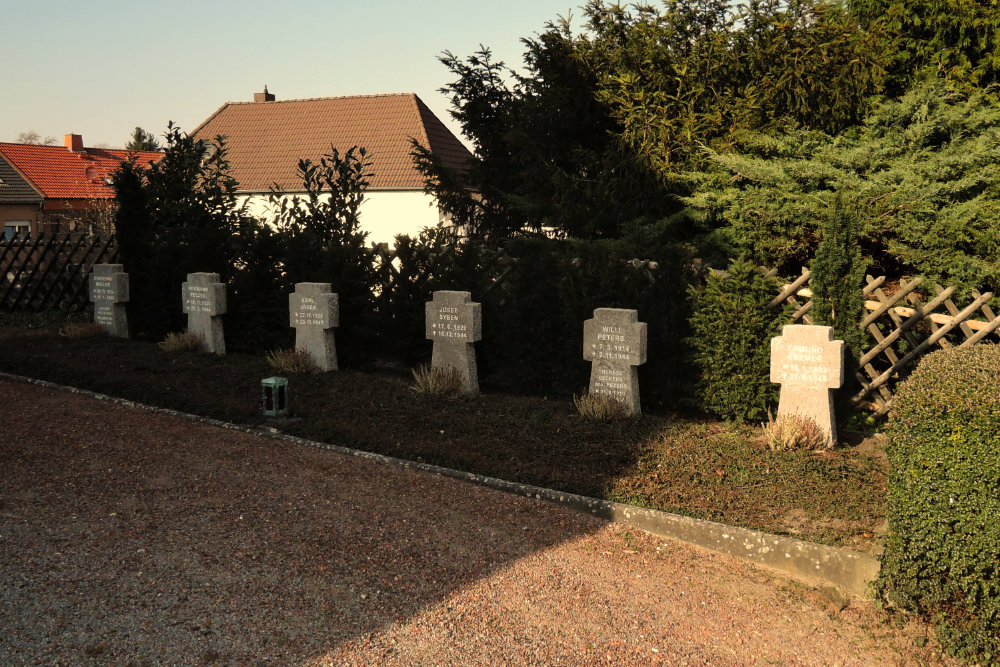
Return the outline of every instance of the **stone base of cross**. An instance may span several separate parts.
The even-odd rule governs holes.
[[[188,315],[188,331],[195,334],[201,339],[203,350],[221,355],[226,353],[226,349],[222,316],[227,311],[226,286],[220,282],[218,273],[199,272],[187,274],[187,281],[182,286],[183,312]]]
[[[784,325],[781,336],[771,339],[771,382],[781,384],[778,419],[793,414],[812,419],[826,435],[831,446],[837,439],[836,423],[832,390],[842,387],[844,380],[844,340],[833,340],[833,328],[828,326],[802,325]]]
[[[318,369],[322,371],[334,371],[338,369],[334,329],[339,325],[339,296],[332,292],[331,283],[296,283],[295,292],[289,295],[290,326],[296,329],[296,349],[308,354]]]
[[[462,393],[469,395],[479,394],[478,375],[474,343],[481,339],[482,323],[482,305],[471,301],[471,293],[459,291],[436,291],[433,295],[433,301],[425,303],[425,333],[427,338],[433,340],[432,368],[441,369],[455,369],[461,378],[462,386]]]
[[[94,304],[94,322],[103,328],[111,337],[129,338],[127,319],[126,304],[129,300],[129,279],[121,264],[95,264],[89,279],[90,297]]]
[[[647,324],[638,321],[637,310],[606,308],[594,309],[594,318],[584,322],[584,333],[583,352],[584,359],[593,362],[589,390],[590,395],[608,396],[622,403],[628,415],[633,415],[641,413],[638,377],[638,366],[647,361]]]

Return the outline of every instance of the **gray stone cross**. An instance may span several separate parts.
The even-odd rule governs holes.
[[[638,321],[637,310],[608,308],[596,308],[594,312],[594,318],[584,322],[583,356],[585,360],[593,362],[589,390],[590,395],[610,396],[623,403],[628,414],[639,414],[641,410],[637,367],[647,361],[647,324]]]
[[[123,264],[95,264],[89,279],[90,300],[94,302],[94,322],[100,326],[110,335],[114,337],[128,338],[126,303],[130,300],[128,274],[123,272]]]
[[[828,326],[802,325],[784,325],[781,336],[771,339],[771,355],[770,382],[781,384],[778,417],[795,414],[813,419],[828,436],[829,444],[835,443],[837,438],[832,390],[842,387],[844,380],[844,340],[833,340],[833,328]]]
[[[188,315],[188,331],[201,337],[203,348],[207,351],[222,355],[226,352],[222,315],[226,313],[227,307],[226,285],[220,282],[219,274],[201,272],[187,274],[187,281],[182,286],[182,294],[183,312]]]
[[[289,295],[290,325],[296,329],[296,349],[306,352],[321,371],[338,370],[338,365],[335,342],[334,328],[339,326],[339,296],[332,292],[331,283],[312,283],[304,282],[295,284],[295,292]]]
[[[425,336],[433,341],[432,368],[453,368],[457,370],[462,380],[464,394],[475,394],[479,393],[478,376],[474,343],[482,338],[482,308],[480,303],[471,302],[471,292],[455,291],[435,291],[433,295],[433,301],[425,303]]]

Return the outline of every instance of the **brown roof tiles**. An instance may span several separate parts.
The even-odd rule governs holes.
[[[315,163],[334,146],[342,153],[354,146],[365,147],[372,164],[373,176],[371,186],[372,190],[421,190],[424,181],[414,166],[410,151],[410,137],[414,138],[440,157],[446,166],[463,170],[472,155],[414,93],[259,102],[231,102],[224,105],[192,132],[192,136],[205,139],[220,135],[225,136],[232,176],[239,182],[239,190],[245,192],[266,192],[274,182],[286,191],[301,190],[301,180],[296,174],[298,160],[306,157]]]

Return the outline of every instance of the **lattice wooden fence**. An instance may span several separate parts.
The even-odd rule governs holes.
[[[983,341],[1000,343],[1000,318],[990,306],[993,294],[971,291],[972,301],[962,309],[953,300],[954,288],[932,285],[933,297],[928,289],[921,290],[922,279],[903,280],[891,294],[886,293],[884,276],[876,278],[868,275],[864,289],[865,306],[869,313],[861,325],[869,333],[871,346],[861,357],[856,378],[861,388],[852,398],[853,404],[872,410],[876,416],[885,416],[892,408],[894,383],[907,375],[922,355],[936,348],[966,347]],[[812,306],[809,269],[803,268],[800,276],[786,284],[770,304],[772,308],[789,302],[796,307],[791,322],[814,323],[808,313]],[[765,275],[774,276],[777,271],[770,271]]]
[[[23,310],[39,311],[56,307],[76,308],[85,307],[89,301],[88,277],[93,264],[113,262],[118,253],[114,237],[67,233],[41,236],[35,239],[25,238],[0,242],[0,311]]]

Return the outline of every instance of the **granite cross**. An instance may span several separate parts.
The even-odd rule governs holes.
[[[331,283],[312,283],[304,282],[295,284],[295,292],[289,295],[290,325],[296,329],[296,349],[306,352],[318,368],[323,371],[338,370],[334,330],[339,324],[339,299],[337,294],[332,292]]]
[[[121,264],[95,264],[89,279],[90,297],[94,304],[94,322],[100,326],[110,335],[115,337],[128,338],[126,304],[129,300],[129,279]]]
[[[226,286],[219,279],[219,273],[187,273],[187,281],[182,286],[182,294],[183,312],[188,315],[188,331],[195,334],[201,339],[203,347],[206,351],[222,355],[226,353],[222,316],[227,310]]]
[[[468,394],[477,394],[479,390],[478,375],[474,343],[482,338],[482,308],[480,303],[471,302],[471,293],[460,291],[435,291],[433,295],[433,301],[425,303],[425,333],[427,338],[433,340],[432,368],[452,368],[458,371],[463,387],[462,392]]]
[[[594,318],[584,322],[583,356],[585,360],[593,362],[589,390],[590,395],[609,396],[621,402],[630,416],[641,412],[638,378],[638,366],[647,361],[647,324],[638,321],[637,310],[606,308],[596,308],[594,312]]]

